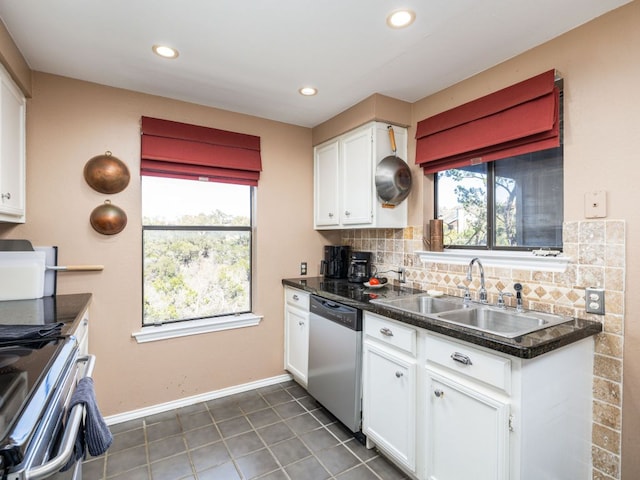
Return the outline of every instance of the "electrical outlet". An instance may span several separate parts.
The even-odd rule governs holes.
[[[300,275],[307,275],[307,262],[301,262],[300,267]]]
[[[605,313],[605,296],[604,289],[600,288],[590,287],[585,289],[585,309],[587,313],[602,315],[606,314]]]

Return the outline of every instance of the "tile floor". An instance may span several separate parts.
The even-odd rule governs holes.
[[[277,480],[392,480],[408,478],[374,450],[368,450],[297,384],[291,381],[246,392],[111,426],[115,442],[105,455],[87,459],[83,466],[83,480],[229,480],[252,479]]]

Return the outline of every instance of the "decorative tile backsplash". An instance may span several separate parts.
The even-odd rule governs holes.
[[[498,267],[484,267],[489,303],[496,303],[499,290],[512,291],[513,283],[522,282],[524,307],[528,309],[561,314],[603,322],[603,332],[596,337],[594,364],[592,450],[593,480],[620,480],[621,433],[625,271],[625,222],[621,220],[587,220],[564,223],[563,228],[563,254],[571,258],[565,272],[550,272]],[[430,262],[424,264],[414,252],[428,249],[423,242],[423,226],[400,229],[378,229],[346,230],[342,231],[342,243],[349,245],[355,250],[372,251],[378,273],[398,269],[399,265],[405,268],[408,285],[422,290],[439,289],[451,295],[462,296],[460,285],[466,285],[466,265]],[[585,312],[585,287],[599,287],[605,290],[606,315],[592,315]],[[479,286],[478,275],[474,273],[474,280],[469,287],[475,299]],[[387,273],[391,281],[397,278],[395,273]],[[514,298],[505,298],[507,304],[513,304]]]

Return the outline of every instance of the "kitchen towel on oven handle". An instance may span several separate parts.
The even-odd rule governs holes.
[[[111,445],[113,441],[113,437],[98,407],[95,396],[95,392],[93,378],[87,376],[80,379],[71,399],[69,407],[69,414],[75,405],[83,405],[85,410],[84,426],[81,421],[80,430],[77,435],[73,453],[68,462],[61,471],[71,468],[76,461],[81,461],[85,456],[85,443],[87,451],[93,456],[98,456],[104,453]]]

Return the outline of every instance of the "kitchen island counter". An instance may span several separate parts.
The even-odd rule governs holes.
[[[346,280],[336,280],[319,277],[282,279],[283,285],[299,289],[330,300],[371,312],[408,324],[520,358],[530,359],[602,332],[602,324],[596,321],[574,318],[564,323],[530,333],[513,339],[482,332],[444,321],[406,312],[401,312],[370,301],[385,298],[394,298],[426,292],[406,287],[388,286],[377,289],[369,289],[360,284],[350,283]]]

